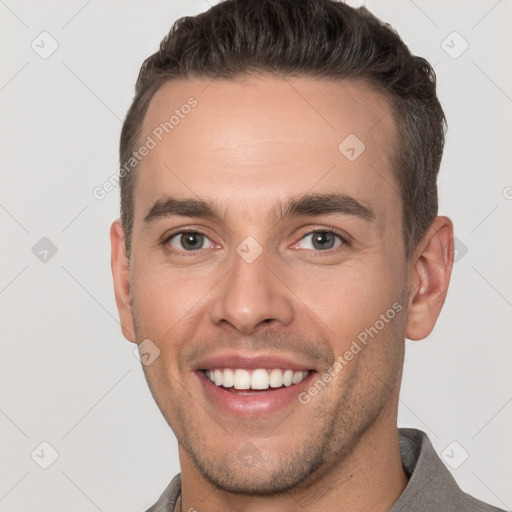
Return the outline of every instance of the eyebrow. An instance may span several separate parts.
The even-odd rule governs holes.
[[[278,222],[287,218],[305,216],[315,216],[331,214],[339,214],[353,216],[371,222],[375,220],[375,212],[371,205],[365,205],[351,196],[341,193],[329,193],[325,194],[314,193],[282,201],[277,201],[271,216],[272,221]],[[144,217],[144,224],[150,224],[158,220],[175,216],[194,217],[223,221],[223,214],[213,202],[207,200],[188,198],[181,199],[171,196],[166,196],[153,204]]]

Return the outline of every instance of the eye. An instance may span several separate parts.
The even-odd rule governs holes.
[[[301,239],[301,241],[294,245],[294,248],[298,246],[301,242],[305,242],[304,246],[299,248],[318,251],[327,251],[335,248],[347,243],[345,239],[339,234],[332,230],[316,230],[304,235]]]
[[[180,231],[182,232],[175,233],[171,235],[165,240],[164,244],[180,251],[190,252],[206,248],[210,248],[214,245],[207,236],[197,231]],[[205,243],[210,244],[205,247]]]

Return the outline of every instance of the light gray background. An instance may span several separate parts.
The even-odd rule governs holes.
[[[2,50],[0,89],[2,143],[0,205],[1,256],[0,275],[1,354],[0,371],[0,512],[47,512],[142,511],[152,504],[179,468],[176,440],[152,400],[132,345],[123,339],[118,322],[110,269],[109,225],[118,215],[118,189],[99,202],[91,193],[116,171],[120,126],[130,102],[141,62],[153,51],[176,18],[208,9],[207,1],[56,1],[0,0],[0,43]],[[487,1],[368,0],[368,7],[396,28],[415,53],[425,56],[436,67],[440,96],[450,125],[440,179],[441,214],[449,215],[455,223],[459,251],[446,304],[433,334],[425,341],[408,343],[399,418],[399,426],[414,426],[427,432],[439,453],[453,466],[470,456],[452,473],[465,491],[502,508],[512,508],[512,379],[510,370],[512,351],[512,250],[511,97],[512,1]],[[43,237],[48,237],[59,251],[43,263],[31,249]],[[33,41],[39,52],[50,50],[51,40],[39,34],[46,30],[60,46],[45,60],[30,47]],[[37,465],[50,462],[51,450],[42,443],[49,442],[59,454],[57,460],[46,470]],[[470,44],[468,49],[455,59],[465,43],[454,31]]]

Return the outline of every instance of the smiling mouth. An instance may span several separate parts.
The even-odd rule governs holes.
[[[303,381],[313,370],[307,371],[303,370],[295,371],[290,369],[266,368],[250,369],[232,368],[217,368],[213,369],[201,370],[205,377],[216,386],[235,393],[242,394],[255,394],[253,393],[275,390],[286,387],[290,387]]]

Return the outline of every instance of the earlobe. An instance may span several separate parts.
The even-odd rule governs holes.
[[[453,225],[450,219],[446,217],[440,216],[435,219],[424,238],[419,244],[410,261],[409,268],[409,284],[410,282],[408,318],[406,337],[412,340],[419,340],[424,338],[432,332],[446,298],[452,270],[454,256]]]
[[[127,341],[136,342],[133,320],[130,290],[129,267],[126,257],[124,235],[124,230],[119,219],[113,222],[110,230],[111,248],[111,264],[114,286],[116,302],[120,318],[122,332]]]

